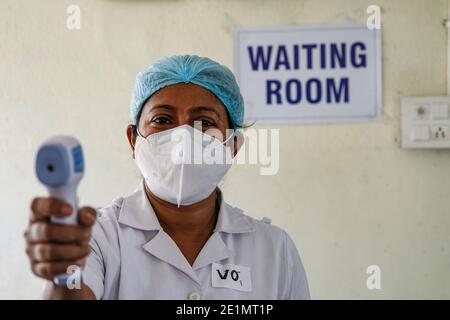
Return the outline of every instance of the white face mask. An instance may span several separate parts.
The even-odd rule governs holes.
[[[177,205],[189,205],[200,201],[206,198],[212,193],[231,166],[232,157],[231,148],[224,144],[231,136],[224,142],[201,132],[188,125],[184,125],[150,135],[146,138],[137,137],[135,148],[135,160],[141,172],[150,191],[159,198]]]

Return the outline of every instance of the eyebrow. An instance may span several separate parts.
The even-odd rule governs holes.
[[[198,113],[206,111],[215,113],[218,118],[221,119],[221,116],[218,111],[214,108],[206,106],[196,106],[198,107],[194,107],[194,112]]]
[[[148,113],[156,109],[164,109],[169,111],[173,111],[177,108],[171,105],[163,104],[159,104],[161,105],[156,105],[151,107],[151,108],[148,109]]]

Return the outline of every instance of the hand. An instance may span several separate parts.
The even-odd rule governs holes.
[[[70,205],[58,199],[50,198],[34,198],[31,204],[31,211],[29,224],[24,236],[26,240],[26,252],[29,258],[32,271],[37,276],[52,281],[55,276],[66,273],[69,266],[76,265],[80,267],[84,266],[86,259],[90,252],[89,242],[91,235],[91,229],[95,222],[96,218],[96,213],[95,209],[88,207],[81,208],[78,212],[78,225],[68,225],[52,223],[49,217],[63,217],[68,216],[72,213],[72,209]]]

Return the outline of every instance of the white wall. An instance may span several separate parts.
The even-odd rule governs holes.
[[[365,21],[365,8],[374,2],[382,7],[383,31],[383,55],[384,121],[373,124],[309,125],[280,125],[281,149],[281,166],[278,176],[259,176],[257,167],[233,167],[223,186],[228,201],[241,207],[254,217],[270,216],[274,223],[288,230],[294,239],[302,256],[309,278],[312,298],[450,298],[450,250],[449,241],[450,219],[450,151],[413,151],[400,149],[400,98],[411,95],[441,95],[446,93],[446,31],[439,22],[447,16],[447,0],[309,1],[193,1],[44,0],[39,1],[3,0],[0,4],[0,237],[0,298],[38,298],[43,282],[31,276],[24,250],[23,232],[27,223],[29,202],[34,195],[46,193],[33,176],[34,150],[42,140],[57,133],[73,134],[83,142],[88,172],[80,187],[80,197],[83,203],[98,206],[106,205],[115,197],[129,193],[137,185],[139,177],[126,142],[125,134],[131,90],[136,73],[162,55],[192,53],[208,56],[232,67],[232,29],[239,26],[270,26]],[[82,28],[78,31],[66,30],[66,9],[69,4],[78,4],[82,10]],[[382,271],[382,290],[370,291],[366,288],[366,266],[378,264]]]

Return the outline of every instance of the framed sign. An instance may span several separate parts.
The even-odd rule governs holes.
[[[382,119],[381,56],[381,42],[380,29],[369,30],[365,24],[307,27],[236,28],[234,35],[235,72],[245,103],[245,121],[261,123],[315,123],[376,121]]]

